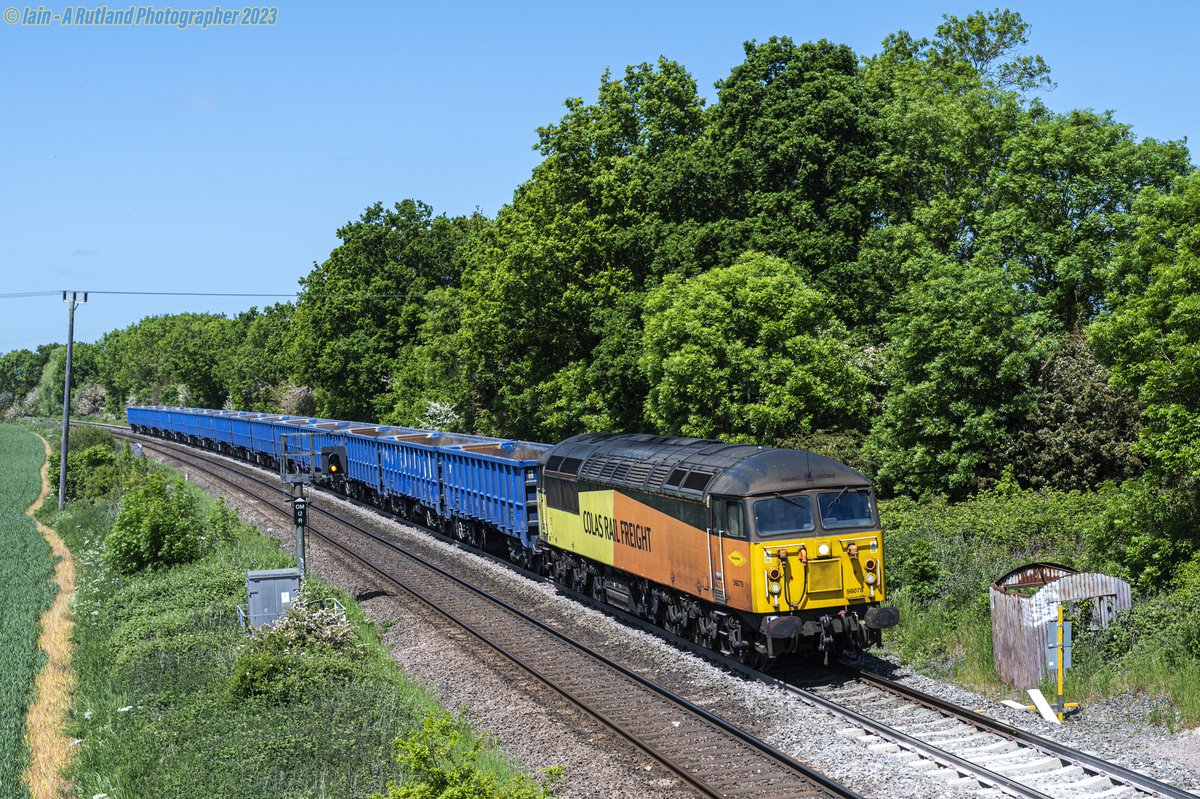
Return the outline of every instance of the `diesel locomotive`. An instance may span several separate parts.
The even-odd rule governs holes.
[[[882,630],[898,623],[898,611],[886,605],[885,559],[873,488],[865,476],[845,465],[813,453],[700,439],[640,434],[582,434],[553,445],[326,419],[203,409],[134,406],[126,414],[133,430],[210,449],[272,468],[288,467],[288,441],[302,436],[338,462],[334,469],[313,458],[319,482],[337,491],[497,553],[564,586],[647,620],[673,633],[749,663],[761,664],[791,653],[816,653],[826,659],[879,643]]]
[[[584,434],[564,441],[548,450],[540,459],[539,530],[544,571],[558,582],[650,620],[670,631],[752,663],[807,649],[828,655],[879,643],[881,631],[899,621],[895,609],[884,606],[883,544],[871,483],[858,472],[838,462],[810,453],[688,438],[619,434]]]

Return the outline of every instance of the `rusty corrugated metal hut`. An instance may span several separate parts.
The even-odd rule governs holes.
[[[990,599],[994,656],[997,673],[1004,682],[1020,689],[1036,687],[1045,673],[1045,651],[1057,617],[1057,606],[1061,603],[1077,603],[1087,601],[1091,603],[1091,624],[1096,627],[1106,627],[1115,614],[1131,607],[1130,585],[1119,578],[1097,573],[1079,573],[1067,567],[1048,563],[1033,563],[1015,569],[999,579],[990,587]]]

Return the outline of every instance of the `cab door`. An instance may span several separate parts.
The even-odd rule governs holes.
[[[719,604],[726,604],[727,600],[724,577],[724,541],[725,501],[719,498],[712,498],[709,505],[708,548],[711,595],[711,600]]]
[[[743,504],[741,500],[715,497],[710,501],[709,514],[709,554],[710,580],[713,601],[722,604],[729,604],[728,582],[733,579],[735,586],[745,586],[745,575],[740,576],[742,566],[746,563],[745,557],[734,550],[745,550],[746,528]],[[726,574],[731,563],[737,566],[733,578]]]

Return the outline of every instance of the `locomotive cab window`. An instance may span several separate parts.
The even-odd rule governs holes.
[[[818,494],[818,502],[822,526],[827,529],[874,526],[874,516],[869,491],[862,489],[852,490],[845,489],[838,491]]]
[[[737,539],[747,539],[747,528],[744,508],[742,502],[737,500],[720,500],[719,505],[719,516],[716,523],[724,536]]]
[[[810,532],[815,529],[810,496],[800,494],[784,495],[780,494],[770,498],[759,499],[753,503],[753,510],[755,529],[760,537],[775,537]]]

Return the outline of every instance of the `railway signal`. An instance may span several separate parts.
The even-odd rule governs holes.
[[[326,446],[321,448],[319,466],[320,471],[333,477],[339,477],[344,476],[347,453],[346,447],[340,446]]]

